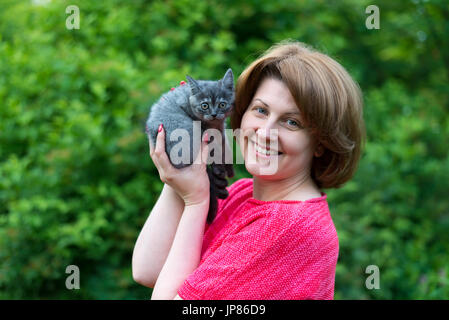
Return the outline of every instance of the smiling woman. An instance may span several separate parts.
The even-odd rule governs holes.
[[[209,226],[204,223],[209,203],[200,201],[194,206],[184,205],[178,196],[184,194],[181,187],[165,188],[139,236],[133,257],[133,264],[144,266],[139,271],[136,267],[135,280],[154,288],[152,299],[333,299],[336,266],[339,248],[337,233],[330,213],[326,194],[320,189],[339,187],[352,177],[359,159],[364,135],[361,92],[344,68],[332,59],[298,42],[287,41],[275,45],[247,68],[238,79],[234,112],[231,116],[231,126],[238,134],[237,139],[244,157],[246,169],[253,177],[238,180],[228,187],[229,196],[225,199],[219,199],[216,219]],[[191,174],[201,177],[201,170],[194,172],[177,172],[170,184],[182,186],[178,182],[188,180]],[[162,157],[155,157],[161,170],[173,171]]]
[[[290,177],[295,177],[297,183],[291,183],[296,189],[300,184],[303,192],[319,197],[320,193],[318,188],[310,177],[310,170],[315,144],[310,133],[301,126],[300,115],[293,98],[288,89],[281,81],[274,78],[266,78],[260,85],[241,120],[241,134],[244,136],[242,148],[248,172],[254,175],[256,180],[263,177],[272,181],[292,181]],[[275,199],[280,195],[267,189],[265,196],[258,193],[262,190],[255,188],[255,195],[265,199]],[[273,164],[275,160],[276,168],[268,174],[264,173],[263,168]],[[294,200],[295,195],[283,194],[282,198],[289,197]],[[280,188],[276,186],[276,190],[293,191],[289,188]],[[255,154],[256,161],[250,161],[253,154]],[[320,155],[319,151],[315,151],[315,155]]]
[[[235,130],[241,127],[244,115],[255,106],[257,112],[265,113],[270,111],[270,107],[283,112],[285,125],[277,127],[281,132],[286,128],[297,129],[304,129],[312,141],[312,148],[316,153],[311,165],[311,176],[318,188],[339,188],[352,177],[356,170],[365,138],[365,129],[362,110],[362,95],[359,87],[343,67],[330,57],[314,50],[305,44],[294,42],[285,41],[271,47],[262,57],[255,61],[240,75],[236,88],[235,110],[231,116],[231,127]],[[288,112],[299,113],[299,117],[288,117]],[[277,86],[272,88],[271,95],[266,94],[266,89],[273,86]],[[266,111],[259,110],[260,106],[267,109]],[[277,79],[278,85],[274,84]],[[293,127],[298,124],[297,128]]]

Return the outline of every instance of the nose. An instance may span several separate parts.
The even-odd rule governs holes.
[[[267,123],[267,125],[259,128],[256,131],[257,140],[258,144],[263,145],[261,146],[266,146],[267,151],[268,150],[270,149],[270,145],[277,143],[278,139],[278,129]]]
[[[216,118],[217,114],[218,113],[213,113],[210,115],[214,118]]]

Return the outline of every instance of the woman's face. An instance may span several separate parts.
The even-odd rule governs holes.
[[[242,118],[240,132],[244,136],[241,141],[242,151],[247,171],[254,176],[263,176],[269,180],[273,180],[300,177],[309,177],[314,148],[311,136],[303,129],[298,107],[288,89],[282,82],[276,79],[266,78],[261,83]],[[270,150],[270,154],[266,155],[268,149]]]

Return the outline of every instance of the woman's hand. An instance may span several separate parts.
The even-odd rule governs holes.
[[[176,169],[171,163],[165,150],[165,131],[161,124],[160,128],[161,130],[157,135],[155,148],[152,146],[151,139],[149,139],[150,151],[150,156],[158,170],[161,181],[167,184],[175,190],[179,196],[183,199],[186,206],[200,204],[209,201],[210,193],[210,182],[206,170],[206,166],[208,155],[207,132],[201,144],[201,149],[196,158],[193,164],[181,169]]]

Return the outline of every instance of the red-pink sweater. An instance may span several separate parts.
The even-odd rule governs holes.
[[[334,291],[335,272],[339,248],[337,233],[330,214],[325,193],[320,197],[304,201],[281,200],[277,201],[263,201],[253,198],[253,179],[245,178],[237,181],[228,187],[229,197],[224,200],[220,199],[216,218],[210,226],[206,225],[199,267],[186,279],[177,292],[182,299],[245,300],[273,299],[278,300],[305,299],[333,299]]]

